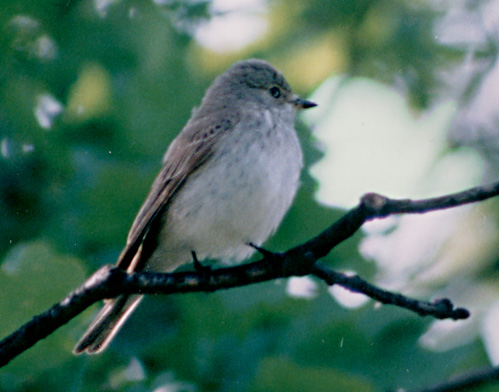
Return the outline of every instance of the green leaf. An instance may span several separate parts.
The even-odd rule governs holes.
[[[0,336],[4,337],[20,327],[32,317],[46,310],[82,283],[85,277],[84,269],[79,260],[73,257],[61,254],[42,241],[18,244],[8,253],[1,267],[0,274],[0,285],[2,289],[0,297]],[[68,328],[62,328],[21,355],[8,365],[0,374],[0,385],[9,389],[18,388],[27,389],[43,372],[63,365],[66,360],[72,356],[71,351],[75,338]]]
[[[331,368],[315,366],[314,367],[300,366],[285,359],[279,358],[266,358],[261,364],[253,387],[252,392],[262,391],[271,392],[275,391],[298,392],[305,392],[309,391],[318,392],[328,392],[332,391],[339,392],[349,392],[353,391],[360,392],[366,392],[375,390],[370,384],[360,376],[345,373]]]

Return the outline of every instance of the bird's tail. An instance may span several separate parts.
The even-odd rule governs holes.
[[[84,352],[91,354],[96,354],[102,352],[109,344],[128,318],[139,304],[143,297],[142,295],[122,295],[116,298],[106,301],[105,305],[72,351],[76,354],[80,354]]]

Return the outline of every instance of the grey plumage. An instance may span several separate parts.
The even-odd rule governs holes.
[[[200,106],[166,152],[161,169],[129,232],[127,243],[118,260],[118,266],[129,271],[154,271],[169,272],[191,261],[191,252],[195,251],[199,259],[218,259],[224,262],[239,262],[249,257],[254,251],[247,243],[260,245],[275,231],[291,204],[297,190],[302,163],[302,154],[294,127],[294,118],[297,109],[316,106],[294,95],[284,77],[266,62],[259,60],[247,60],[236,64],[216,79],[207,91]],[[108,301],[75,348],[74,353],[97,353],[104,350],[143,297],[123,295]]]

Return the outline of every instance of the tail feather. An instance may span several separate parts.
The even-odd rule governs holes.
[[[138,305],[143,297],[142,295],[121,295],[115,299],[109,300],[97,316],[73,350],[76,355],[85,352],[89,354],[96,354],[102,352],[109,344]]]

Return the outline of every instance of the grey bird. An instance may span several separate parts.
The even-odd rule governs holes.
[[[129,272],[147,271],[170,272],[192,261],[194,253],[199,260],[216,259],[226,263],[240,262],[248,258],[255,250],[249,243],[259,246],[276,230],[292,203],[298,188],[301,169],[303,165],[302,152],[294,126],[296,110],[314,107],[315,103],[300,98],[294,94],[282,74],[265,61],[253,59],[238,62],[217,78],[208,89],[199,108],[193,111],[191,118],[166,151],[161,169],[129,232],[126,245],[117,262],[117,266]],[[98,353],[104,350],[142,299],[142,295],[123,295],[105,301],[105,305],[74,349],[74,353]]]

